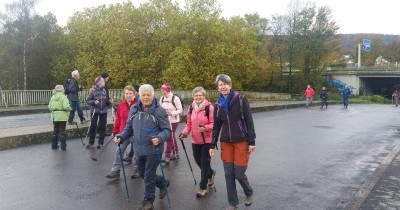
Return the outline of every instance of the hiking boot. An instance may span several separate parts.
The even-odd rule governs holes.
[[[105,177],[109,179],[119,179],[120,177],[120,172],[118,169],[117,171],[113,171],[106,175]]]
[[[207,194],[207,190],[206,189],[204,190],[200,189],[197,193],[196,196],[199,197],[203,197]]]
[[[169,159],[172,160],[179,160],[179,155],[174,155]]]
[[[212,170],[212,175],[208,180],[208,186],[213,186],[215,182],[215,178],[216,172],[215,170]]]
[[[75,123],[71,120],[68,120],[68,125],[73,125]]]
[[[132,180],[133,179],[140,177],[140,175],[138,171],[134,171],[131,176]]]
[[[248,196],[245,198],[245,206],[250,206],[252,204],[253,200],[252,195]]]
[[[153,205],[151,201],[145,200],[142,201],[142,206],[137,209],[138,210],[151,210],[153,209]]]
[[[85,118],[81,118],[83,119],[80,119],[81,124],[83,124],[89,121],[90,120],[86,120]]]
[[[228,210],[235,210],[239,208],[238,205],[233,205],[235,206],[230,205],[225,209]]]
[[[94,145],[92,144],[88,144],[86,147],[86,149],[93,149],[94,147]]]
[[[55,150],[59,148],[59,146],[57,145],[53,145],[52,144],[51,149]]]
[[[103,144],[98,144],[97,147],[97,149],[101,149],[103,146]]]
[[[167,194],[167,188],[169,187],[170,183],[170,181],[168,180],[166,180],[166,186],[163,187],[165,188],[160,188],[159,199],[163,199]]]
[[[170,162],[170,158],[164,158],[162,161],[162,163],[167,164],[171,163]]]
[[[129,157],[126,157],[122,160],[125,162],[131,163],[133,158],[128,156]]]

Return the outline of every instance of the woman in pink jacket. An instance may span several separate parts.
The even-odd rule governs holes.
[[[214,106],[205,98],[207,92],[201,87],[196,87],[192,93],[194,100],[192,104],[188,109],[187,116],[187,121],[184,129],[179,136],[181,141],[185,138],[192,132],[192,146],[193,154],[195,161],[201,170],[201,174],[200,189],[196,195],[198,197],[204,197],[207,193],[207,186],[214,186],[214,179],[216,171],[211,169],[209,152],[208,152],[211,146],[212,137],[213,121]]]

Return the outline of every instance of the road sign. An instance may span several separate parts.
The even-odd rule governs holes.
[[[363,39],[363,45],[362,43],[363,47],[363,50],[367,52],[370,52],[371,50],[371,40],[367,39]]]

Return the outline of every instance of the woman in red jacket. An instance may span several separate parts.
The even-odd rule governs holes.
[[[197,164],[201,170],[201,174],[200,189],[196,195],[198,197],[204,197],[207,192],[207,186],[213,186],[214,182],[215,170],[211,170],[209,150],[211,145],[212,136],[212,132],[214,119],[213,112],[214,114],[214,108],[212,104],[205,97],[207,92],[201,87],[196,87],[192,93],[194,100],[192,104],[189,108],[187,114],[187,121],[184,129],[179,136],[180,140],[187,137],[192,132],[192,144],[193,156]]]
[[[112,133],[113,133],[113,136],[123,131],[128,118],[131,107],[135,105],[138,101],[136,97],[136,90],[131,86],[129,85],[124,88],[124,98],[118,106],[116,116]],[[119,150],[117,146],[115,155],[114,162],[110,173],[106,175],[106,178],[113,179],[118,179],[120,176],[120,170],[122,162]],[[124,141],[120,146],[122,154],[126,150],[127,146],[132,142],[130,141]],[[134,172],[131,177],[134,178],[138,177],[137,166],[136,161],[134,161]]]
[[[304,95],[306,98],[306,106],[308,109],[309,105],[312,106],[314,93],[313,87],[312,89],[310,85],[307,85],[307,87],[304,93]]]

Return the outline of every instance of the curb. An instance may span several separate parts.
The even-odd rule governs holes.
[[[385,158],[382,162],[376,169],[373,174],[370,175],[368,179],[361,187],[354,196],[348,205],[345,209],[348,210],[356,210],[361,209],[361,206],[372,191],[377,183],[380,179],[388,167],[400,152],[400,144],[396,145],[392,150]]]

